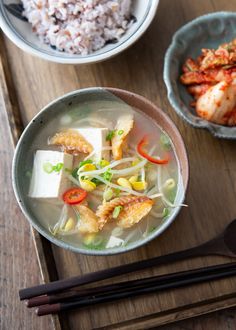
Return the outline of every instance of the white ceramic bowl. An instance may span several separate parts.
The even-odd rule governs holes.
[[[23,50],[31,54],[52,62],[72,64],[83,64],[97,62],[113,57],[127,48],[137,41],[150,25],[155,15],[160,0],[133,0],[133,6],[132,13],[136,18],[137,20],[122,37],[117,43],[105,45],[102,49],[85,56],[65,53],[53,49],[48,45],[43,44],[32,31],[31,24],[18,18],[9,12],[6,7],[10,4],[19,4],[21,0],[0,0],[0,27],[13,43],[14,43]]]

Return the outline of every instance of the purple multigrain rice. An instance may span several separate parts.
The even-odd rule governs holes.
[[[55,47],[59,50],[74,54],[79,54],[86,55],[101,48],[110,41],[119,40],[121,36],[125,33],[132,23],[131,16],[131,4],[132,0],[22,0],[24,8],[23,14],[32,25],[33,29],[43,42]]]

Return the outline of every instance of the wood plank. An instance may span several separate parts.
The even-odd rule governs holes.
[[[218,299],[212,301],[208,301],[207,304],[193,305],[189,305],[186,309],[186,306],[182,311],[179,307],[175,310],[169,310],[162,313],[158,313],[145,317],[139,318],[125,322],[117,324],[112,324],[112,325],[100,328],[96,328],[93,330],[111,330],[116,329],[123,330],[127,329],[134,330],[140,330],[149,328],[153,328],[157,325],[164,325],[177,322],[201,315],[207,314],[210,312],[217,311],[220,309],[229,308],[236,305],[236,297],[233,297],[231,293],[230,295],[226,296],[223,301],[220,296]],[[224,305],[223,308],[222,301]]]
[[[14,74],[14,83],[24,125],[48,102],[66,92],[79,88],[94,86],[112,86],[130,90],[143,95],[161,107],[175,122],[184,138],[189,156],[191,177],[187,197],[188,209],[183,209],[172,226],[160,237],[146,246],[125,254],[114,257],[96,257],[79,255],[53,246],[52,249],[59,278],[63,278],[154,256],[189,247],[202,242],[212,237],[234,218],[236,213],[236,206],[235,201],[236,193],[235,174],[236,156],[234,151],[233,142],[214,139],[208,132],[191,128],[180,119],[172,110],[166,97],[166,91],[162,77],[164,54],[171,40],[172,34],[183,24],[199,15],[216,10],[236,10],[236,1],[217,0],[213,1],[208,0],[166,0],[160,2],[160,7],[152,25],[144,37],[131,48],[117,57],[103,63],[83,66],[59,65],[43,61],[24,53],[7,41],[7,53],[11,69]],[[229,306],[235,305],[235,297],[227,298],[236,288],[236,279],[232,278],[215,282],[148,296],[83,310],[72,312],[67,314],[70,329],[84,329],[105,328],[131,328],[140,329],[190,317]],[[230,260],[217,257],[196,259],[151,270],[123,277],[125,279],[138,278],[142,276],[203,266]],[[215,298],[220,295],[220,302]]]
[[[4,109],[4,113],[7,118],[7,123],[6,127],[8,127],[10,131],[8,135],[12,140],[12,145],[15,147],[20,136],[23,130],[23,126],[15,92],[15,89],[10,68],[8,64],[6,53],[5,44],[2,33],[0,33],[0,42],[1,46],[0,55],[0,84],[2,97],[1,104]],[[43,283],[58,279],[57,274],[54,268],[51,272],[49,271],[53,269],[48,266],[51,265],[51,266],[55,265],[52,253],[51,254],[51,258],[47,253],[47,260],[46,258],[46,254],[44,250],[47,243],[49,253],[51,249],[51,245],[36,231],[31,227],[31,231],[32,235],[39,266]],[[53,321],[54,329],[59,330],[61,329],[59,318],[57,315],[51,317]]]
[[[8,97],[4,75],[2,69],[3,65],[2,58],[0,60],[0,153],[0,166],[2,174],[0,178],[1,189],[0,198],[0,207],[1,211],[0,222],[0,291],[1,298],[0,301],[0,329],[14,329],[18,328],[35,330],[43,328],[47,329],[52,327],[51,317],[38,319],[34,314],[27,311],[24,305],[19,302],[18,295],[19,288],[37,283],[41,280],[38,271],[38,267],[34,248],[30,233],[30,229],[28,225],[16,204],[11,184],[11,176],[9,170],[11,164],[13,153],[13,142],[11,136],[18,136],[13,129],[10,133],[9,124],[9,118],[5,109],[10,109],[11,101]],[[16,120],[11,117],[12,123]],[[2,49],[2,39],[1,41],[1,51]]]

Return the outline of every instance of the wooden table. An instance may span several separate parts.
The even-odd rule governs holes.
[[[188,21],[200,15],[214,11],[227,10],[236,11],[236,0],[162,0],[155,19],[148,31],[133,47],[115,58],[103,63],[84,66],[57,65],[34,58],[18,49],[9,40],[5,41],[9,71],[6,70],[8,88],[12,83],[17,94],[15,99],[10,100],[14,107],[19,106],[22,120],[24,125],[48,102],[69,91],[80,88],[94,86],[111,86],[130,90],[145,96],[161,107],[177,125],[186,143],[190,161],[191,178],[187,198],[189,209],[183,210],[174,223],[160,238],[146,247],[119,257],[123,262],[150,257],[158,246],[156,255],[187,247],[201,242],[220,231],[236,214],[236,158],[234,142],[216,140],[206,131],[193,129],[180,120],[171,108],[166,97],[166,91],[162,77],[164,54],[175,30]],[[51,317],[37,318],[32,311],[28,311],[18,298],[19,288],[36,284],[41,281],[40,273],[29,225],[19,210],[12,192],[10,169],[13,153],[13,142],[11,138],[9,123],[14,127],[14,117],[8,118],[4,109],[10,105],[3,103],[3,98],[0,98],[0,166],[1,171],[0,182],[0,275],[0,329],[54,329]],[[186,320],[174,325],[167,325],[162,329],[236,329],[235,310],[233,309],[205,316],[192,320]],[[171,271],[219,262],[226,262],[231,259],[215,258],[206,258],[170,266],[163,269]],[[59,276],[69,276],[78,270],[63,267],[64,258],[68,256],[72,264],[76,257],[61,252],[61,249],[56,248],[52,250],[55,256],[60,256],[57,260],[60,270]],[[204,289],[223,293],[219,290],[236,290],[235,280],[223,280],[223,282],[210,284]],[[106,310],[99,307],[88,313],[89,327],[83,325],[83,329],[90,329],[98,317],[103,317]],[[81,257],[83,262],[83,272],[95,270],[100,266],[90,257]],[[111,307],[117,320],[122,312],[121,305]],[[189,295],[193,294],[195,299],[203,292],[196,286],[193,293],[189,288]],[[104,265],[116,265],[116,258],[109,257]],[[185,235],[176,237],[175,233],[179,231],[180,225]],[[7,90],[1,75],[0,77],[4,95]],[[181,291],[177,291],[176,296],[170,292],[169,296],[176,300]],[[142,298],[145,304],[152,304],[151,298]],[[70,324],[69,328],[80,329],[80,324]],[[165,304],[165,295],[161,296],[163,305]],[[149,327],[155,328],[155,319]],[[191,317],[190,310],[185,317]],[[1,40],[1,50],[3,46],[3,40]],[[224,308],[228,306],[225,301]]]

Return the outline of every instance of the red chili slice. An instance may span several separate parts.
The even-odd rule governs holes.
[[[145,146],[148,145],[148,137],[149,136],[145,135],[138,144],[137,149],[138,153],[143,157],[152,163],[159,164],[167,164],[169,161],[169,157],[168,157],[164,159],[158,159],[153,157],[149,155],[148,154],[144,149]]]
[[[84,190],[80,188],[72,188],[68,190],[63,194],[63,199],[66,204],[68,204],[72,205],[81,203],[86,197],[87,196],[87,192]]]

